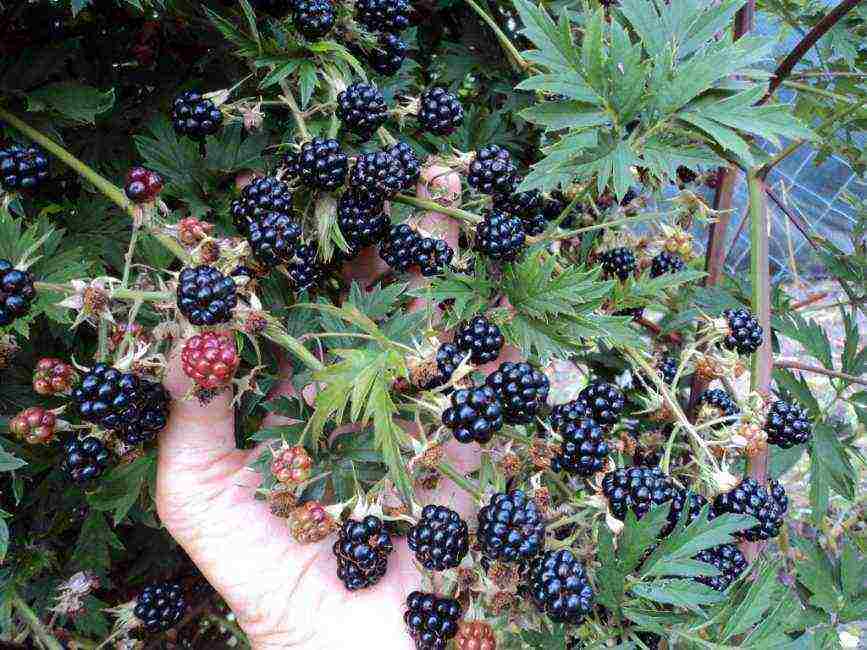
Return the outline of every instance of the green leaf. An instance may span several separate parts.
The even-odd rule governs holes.
[[[707,563],[696,560],[686,559],[662,559],[655,563],[648,569],[642,569],[642,576],[661,577],[682,577],[713,576],[720,575],[720,571],[711,565]]]
[[[44,86],[28,94],[28,110],[37,111],[51,109],[74,121],[90,124],[94,124],[96,116],[109,110],[114,106],[115,98],[113,89],[103,92],[89,86],[82,85],[75,82],[59,82]]]
[[[10,539],[9,529],[5,518],[0,518],[0,563],[3,563],[7,555]]]
[[[152,454],[137,459],[131,463],[120,466],[114,469],[101,481],[99,490],[88,496],[88,503],[97,510],[113,512],[114,525],[119,524],[126,516],[130,509],[138,499],[142,488],[149,473],[155,470],[156,459]]]
[[[706,585],[690,580],[659,580],[648,583],[636,584],[631,590],[635,595],[664,605],[671,605],[682,607],[698,614],[702,613],[701,606],[723,602],[726,598],[725,594],[718,592]]]
[[[826,369],[834,369],[830,342],[825,331],[816,321],[804,319],[797,311],[790,311],[779,318],[776,322],[778,332],[802,344],[807,352],[818,360]]]
[[[543,7],[537,7],[527,0],[514,0],[514,5],[520,17],[523,28],[520,32],[529,39],[538,49],[534,61],[542,62],[554,71],[572,71],[577,58],[577,53],[571,38],[571,31],[559,29],[551,17]]]
[[[23,460],[4,450],[0,449],[0,472],[11,472],[27,465],[26,461]]]
[[[306,108],[313,94],[318,83],[318,68],[312,62],[306,61],[301,64],[298,69],[300,93],[300,104],[302,109]]]
[[[423,286],[410,290],[409,294],[415,297],[425,299],[435,304],[445,301],[454,301],[449,311],[454,322],[466,320],[477,313],[483,312],[493,294],[494,284],[488,276],[486,270],[480,265],[476,265],[476,271],[473,277],[448,269],[440,276],[435,277],[427,287]]]
[[[605,523],[601,522],[597,528],[597,558],[600,564],[596,572],[597,597],[599,602],[614,612],[619,613],[625,589],[625,579],[628,572],[624,568],[619,558],[615,556],[614,547],[614,537],[611,531]]]
[[[610,118],[605,112],[578,102],[560,102],[552,101],[538,104],[520,112],[521,117],[534,124],[540,125],[550,130],[573,129],[586,129],[610,124]]]
[[[520,632],[520,636],[521,640],[535,650],[563,650],[566,646],[567,640],[566,636],[567,628],[562,624],[554,624],[550,629],[544,628],[540,631],[525,629]]]
[[[657,543],[661,531],[666,526],[671,504],[667,503],[660,506],[654,506],[640,521],[630,509],[627,513],[623,530],[620,535],[619,540],[618,556],[622,564],[624,570],[628,573],[634,570],[639,564],[647,551]]]
[[[267,134],[260,132],[245,135],[241,122],[236,122],[228,125],[222,129],[218,138],[212,138],[208,145],[205,161],[207,168],[221,174],[227,174],[246,169],[260,169],[264,164],[262,153],[268,146]]]
[[[78,569],[89,569],[101,575],[106,574],[111,565],[110,550],[123,550],[124,546],[108,525],[103,514],[96,510],[91,510],[83,523],[79,537],[70,560],[70,565]]]
[[[726,610],[726,618],[720,634],[720,640],[725,641],[752,628],[762,618],[769,607],[780,600],[786,589],[777,579],[778,564],[762,561],[754,571],[755,579],[750,581],[745,581],[737,591],[734,607]]]

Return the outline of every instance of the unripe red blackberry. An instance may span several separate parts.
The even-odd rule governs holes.
[[[231,381],[240,363],[240,357],[237,351],[234,338],[229,334],[209,331],[198,334],[187,340],[183,347],[181,355],[183,372],[201,388],[211,390],[227,386]]]
[[[416,650],[446,650],[449,642],[458,632],[462,609],[460,604],[457,600],[419,591],[414,591],[406,598],[406,608],[404,619],[410,635],[414,640]]]
[[[495,144],[490,144],[478,150],[469,166],[467,181],[471,187],[482,193],[489,194],[509,194],[513,192],[517,181],[517,169],[512,160],[509,151]]]
[[[751,528],[737,532],[735,535],[745,540],[752,541],[771,539],[779,534],[788,504],[785,492],[779,484],[774,482],[772,486],[773,494],[765,487],[760,485],[754,478],[748,477],[732,490],[717,496],[713,503],[714,511],[719,515],[727,513],[744,514],[755,517],[759,522]]]
[[[148,632],[157,633],[169,630],[182,620],[187,611],[187,605],[182,588],[179,583],[166,582],[148,585],[137,598],[133,612]]]
[[[373,586],[386,574],[388,558],[394,549],[391,539],[382,522],[378,517],[368,515],[362,521],[347,519],[340,528],[338,539],[331,549],[337,560],[337,575],[348,591],[353,591]]]
[[[396,35],[391,33],[383,33],[378,36],[377,46],[367,53],[367,58],[368,62],[372,69],[379,74],[386,76],[390,76],[396,74],[400,69],[409,51],[409,47],[406,42],[401,39]]]
[[[163,188],[163,179],[159,174],[143,167],[134,167],[128,173],[125,181],[124,190],[125,194],[133,203],[140,204],[151,202],[156,198]]]
[[[534,419],[540,407],[545,406],[550,388],[549,378],[543,373],[526,362],[503,362],[498,369],[487,377],[485,382],[493,391],[502,404],[505,421],[514,424],[519,423],[528,424]]]
[[[554,622],[578,625],[592,612],[595,596],[584,567],[569,548],[549,551],[535,561],[531,570],[529,589],[530,595],[538,610],[546,615]]]
[[[551,469],[555,472],[564,471],[571,474],[583,477],[589,477],[604,469],[611,448],[604,437],[603,429],[593,420],[589,418],[564,420],[558,430],[562,438],[561,444],[558,453],[552,460]]]
[[[211,100],[203,98],[201,92],[191,90],[183,93],[174,100],[171,118],[175,132],[179,135],[184,135],[195,140],[201,140],[206,136],[215,134],[221,128],[223,117],[221,112]]]
[[[387,153],[399,162],[401,167],[400,184],[400,189],[405,192],[413,189],[420,176],[421,166],[413,148],[406,142],[401,141],[396,143],[387,149]]]
[[[247,239],[253,253],[257,260],[268,267],[287,262],[294,257],[301,235],[301,227],[292,217],[292,194],[287,184],[275,178],[259,178],[245,187],[239,199],[232,203],[231,212],[235,226]]]
[[[705,584],[717,591],[724,591],[740,577],[749,565],[743,553],[734,544],[725,544],[702,550],[695,556],[695,560],[709,564],[718,570],[721,574],[714,576],[698,576],[694,579],[698,582]]]
[[[8,425],[11,433],[29,444],[48,444],[54,437],[57,418],[53,412],[42,407],[29,407],[10,420]]]
[[[300,245],[296,250],[295,256],[286,266],[290,282],[295,292],[301,292],[309,289],[320,283],[324,277],[325,271],[322,265],[318,260],[318,246],[314,240],[309,243]]]
[[[409,15],[411,8],[406,0],[356,0],[356,20],[373,32],[386,32],[397,33],[403,31],[409,27]]]
[[[475,249],[481,253],[495,260],[507,262],[517,259],[524,249],[526,238],[523,222],[518,218],[495,209],[491,209],[485,213],[482,221],[476,226],[475,237]]]
[[[358,156],[349,176],[349,185],[356,194],[374,200],[386,200],[402,190],[405,180],[403,166],[400,161],[385,150],[380,150],[362,154]]]
[[[292,510],[289,516],[289,522],[290,532],[293,538],[300,543],[315,543],[323,540],[331,534],[337,526],[333,518],[319,502],[309,501]]]
[[[331,0],[293,0],[292,22],[296,29],[306,38],[310,40],[320,39],[327,35],[335,25],[336,19],[334,7]]]
[[[288,485],[298,485],[309,479],[313,461],[302,445],[279,448],[274,454],[270,467],[272,475],[281,483]]]
[[[601,426],[609,426],[617,423],[625,405],[625,399],[621,390],[615,385],[600,381],[593,381],[579,393],[579,399],[584,400],[593,413],[593,417]]]
[[[9,261],[0,259],[0,327],[12,324],[16,320],[27,315],[32,302],[36,296],[33,275],[28,271],[23,271],[13,267]]]
[[[458,650],[496,650],[497,646],[495,633],[489,624],[483,621],[477,621],[462,622],[455,640],[455,644]]]
[[[664,251],[653,258],[651,265],[651,278],[656,278],[668,273],[677,273],[685,269],[686,265],[681,257],[675,254]]]
[[[615,470],[605,475],[602,481],[603,494],[607,498],[611,514],[617,519],[623,521],[628,511],[633,511],[638,519],[643,518],[652,507],[661,505],[671,500],[674,496],[674,486],[670,478],[664,474],[657,468],[635,466]]]
[[[541,553],[544,547],[546,526],[538,505],[521,490],[513,490],[507,493],[497,493],[492,496],[488,504],[481,508],[478,514],[477,544],[479,549],[488,560],[498,560],[508,563],[523,563],[534,558]]]
[[[722,342],[728,350],[735,350],[742,354],[751,354],[758,350],[763,341],[763,328],[748,310],[744,308],[735,310],[727,309],[723,312],[728,324],[729,332]]]
[[[384,202],[381,198],[375,197],[371,198],[350,190],[344,193],[339,200],[337,212],[337,223],[345,239],[351,247],[362,248],[381,241],[389,231],[391,224],[390,218],[385,212]]]
[[[76,484],[85,484],[101,476],[108,466],[110,455],[103,442],[94,437],[87,437],[83,439],[71,438],[64,445],[63,454],[60,468],[63,473]]]
[[[407,537],[408,546],[422,566],[431,571],[444,571],[458,566],[469,550],[469,538],[468,527],[458,513],[444,506],[429,504],[423,508],[419,522],[411,528]]]
[[[346,179],[348,168],[348,159],[337,140],[317,137],[302,144],[299,152],[287,158],[287,165],[291,174],[298,177],[303,185],[308,188],[330,191],[342,186]]]
[[[37,394],[45,396],[68,392],[77,379],[77,374],[71,365],[56,358],[41,358],[35,368],[33,378],[33,389]]]
[[[362,83],[354,83],[338,94],[337,101],[336,114],[345,129],[357,135],[363,140],[367,140],[387,120],[388,114],[384,98],[381,92],[374,85]]]
[[[635,256],[632,250],[626,247],[619,247],[606,251],[600,255],[600,259],[604,273],[609,277],[616,276],[622,281],[626,281],[636,271],[636,261]]]
[[[799,405],[787,402],[783,400],[776,400],[771,407],[766,420],[764,428],[768,435],[767,443],[790,449],[793,445],[806,444],[812,436],[812,426],[806,410]]]
[[[467,322],[462,323],[455,332],[454,343],[459,350],[471,353],[470,361],[478,366],[491,362],[497,358],[504,344],[504,338],[500,329],[497,325],[492,323],[482,315],[477,315]]]
[[[47,180],[49,176],[49,164],[47,156],[41,148],[34,145],[24,147],[16,144],[0,149],[0,186],[8,192],[20,190],[34,190]]]
[[[232,317],[232,313],[237,304],[237,289],[233,277],[226,277],[214,267],[203,265],[193,268],[186,268],[181,271],[178,282],[177,295],[178,308],[191,324],[199,326],[211,326],[229,322]]]
[[[503,424],[503,407],[493,390],[487,386],[455,390],[451,395],[451,406],[444,410],[442,417],[443,424],[450,429],[457,440],[462,443],[478,442],[484,444],[490,441],[495,433],[501,429]]]
[[[436,135],[446,136],[452,133],[462,124],[464,117],[464,111],[457,97],[445,88],[438,86],[434,86],[425,90],[420,97],[417,117],[423,129]]]

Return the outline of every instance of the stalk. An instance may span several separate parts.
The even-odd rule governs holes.
[[[532,67],[523,57],[514,45],[492,17],[478,4],[473,0],[466,0],[467,3],[494,32],[496,37],[509,57],[518,69],[519,72],[527,72]]]
[[[476,499],[481,499],[481,494],[478,488],[472,485],[468,479],[460,474],[455,468],[446,461],[443,461],[438,464],[437,469],[440,473],[472,496]]]
[[[398,194],[390,200],[426,210],[442,213],[462,220],[472,225],[480,223],[482,219],[477,215],[459,208],[455,208],[441,205],[433,201],[403,194]]]
[[[21,618],[30,629],[37,640],[48,650],[63,650],[62,646],[52,635],[32,609],[27,604],[17,593],[12,592],[11,599],[11,604],[18,612]]]

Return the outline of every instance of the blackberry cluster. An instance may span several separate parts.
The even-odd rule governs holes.
[[[64,445],[61,470],[70,480],[77,484],[85,484],[101,476],[108,467],[110,456],[109,452],[101,440],[94,437],[87,437],[83,439],[70,438]]]
[[[124,373],[103,363],[99,363],[86,373],[79,384],[72,392],[71,396],[81,418],[105,429],[119,433],[126,443],[135,445],[152,440],[167,424],[171,398],[162,384],[142,378],[132,373]]]
[[[750,354],[756,352],[763,342],[763,328],[747,309],[741,308],[736,310],[727,309],[723,312],[728,324],[729,332],[723,340],[724,346],[729,350],[736,350],[741,354]]]
[[[405,0],[357,0],[356,5],[356,17],[357,21],[372,31],[395,33],[403,31],[409,27],[410,4]]]
[[[373,199],[383,200],[391,197],[403,189],[405,181],[404,169],[400,161],[385,150],[365,153],[358,156],[349,177],[349,185],[357,194]]]
[[[155,172],[142,167],[134,167],[128,173],[125,181],[124,190],[126,196],[134,203],[141,204],[153,201],[163,188],[163,180],[161,176]]]
[[[522,222],[519,218],[492,208],[485,215],[482,221],[476,226],[475,237],[475,249],[485,255],[499,261],[513,261],[522,253],[527,236]]]
[[[336,18],[334,8],[331,0],[293,0],[292,22],[296,29],[306,38],[310,40],[320,39],[327,35],[334,27]]]
[[[201,93],[194,90],[190,90],[183,93],[174,100],[171,118],[175,132],[179,135],[184,135],[195,140],[201,140],[206,136],[215,134],[220,128],[222,124],[223,116],[219,108],[209,99],[204,99]]]
[[[524,191],[505,195],[494,195],[493,200],[494,208],[521,219],[525,233],[531,236],[541,235],[546,229],[548,220],[544,214],[542,197],[537,190]]]
[[[555,472],[565,471],[570,474],[586,477],[590,477],[604,469],[610,450],[602,429],[594,420],[587,418],[572,420],[570,412],[570,419],[563,419],[561,426],[557,429],[563,439],[558,453],[552,460],[551,470]]]
[[[175,626],[184,616],[187,610],[187,606],[181,585],[177,583],[165,582],[150,585],[143,590],[136,600],[136,604],[133,611],[135,616],[140,620],[147,631],[153,633],[163,632]]]
[[[807,443],[812,435],[812,426],[806,410],[799,405],[790,403],[783,400],[777,400],[772,405],[765,423],[765,430],[768,436],[768,443],[785,448]]]
[[[337,560],[338,567],[337,574],[348,590],[353,591],[373,586],[386,574],[388,557],[394,550],[391,538],[379,517],[368,515],[362,521],[347,519],[340,528],[338,539],[334,544],[332,550]]]
[[[8,192],[19,190],[33,190],[47,180],[49,175],[49,162],[47,156],[43,150],[36,146],[24,146],[15,144],[0,150],[0,186]]]
[[[677,273],[685,269],[685,264],[682,258],[675,254],[663,251],[652,259],[651,268],[651,278],[656,278],[668,273]]]
[[[668,525],[661,531],[661,536],[666,536],[671,533],[678,524],[685,510],[687,512],[686,521],[687,526],[697,519],[701,511],[708,503],[707,499],[702,495],[685,488],[674,487],[668,517]],[[715,515],[712,509],[708,515],[712,519]]]
[[[503,407],[492,388],[486,386],[456,390],[451,395],[451,406],[445,409],[442,416],[442,421],[445,426],[452,430],[455,439],[462,443],[478,442],[483,445],[491,440],[494,433],[500,430],[503,425]]]
[[[33,275],[28,271],[15,269],[9,261],[0,259],[0,326],[9,325],[29,312],[31,304],[36,296]]]
[[[712,576],[697,576],[695,580],[708,586],[717,591],[724,591],[739,578],[748,567],[748,562],[738,547],[732,544],[724,544],[708,549],[704,549],[697,554],[694,559],[709,564],[719,571],[720,575]]]
[[[346,129],[357,135],[363,140],[367,140],[387,120],[387,108],[382,93],[373,85],[361,83],[354,83],[338,94],[337,101],[336,114]]]
[[[470,361],[478,366],[491,362],[497,358],[504,344],[504,338],[500,329],[497,325],[490,322],[482,315],[477,315],[467,322],[463,323],[457,328],[454,338],[454,343],[460,351],[471,353]]]
[[[457,97],[446,89],[439,86],[434,86],[425,90],[420,97],[417,117],[423,129],[435,135],[446,136],[452,133],[462,124],[464,117],[464,111]]]
[[[235,200],[230,208],[236,228],[246,237],[257,260],[268,267],[289,261],[295,254],[301,235],[301,229],[298,223],[290,216],[292,212],[292,194],[287,184],[275,178],[266,177],[257,179],[245,187],[239,199]]]
[[[404,615],[404,620],[409,632],[415,643],[416,650],[446,650],[449,641],[457,635],[462,614],[461,604],[456,599],[441,597],[436,594],[417,591],[413,591],[406,599],[406,611]]]
[[[717,388],[718,389],[708,389],[699,394],[697,401],[698,406],[707,405],[716,411],[716,418],[731,418],[737,415],[741,411],[737,405],[726,390]]]
[[[456,370],[462,362],[466,354],[458,349],[453,343],[442,343],[438,349],[435,358],[442,383],[449,381]]]
[[[660,469],[655,467],[633,466],[612,471],[605,475],[602,482],[603,493],[608,500],[611,513],[616,519],[624,521],[628,511],[632,511],[639,520],[650,511],[651,507],[661,505],[671,500],[675,495],[674,487],[669,477],[662,473]]]
[[[302,145],[300,151],[293,156],[287,158],[287,165],[291,174],[298,177],[307,188],[330,191],[342,186],[346,179],[348,168],[348,159],[337,140],[316,137]]]
[[[296,250],[295,256],[286,266],[290,282],[294,291],[299,292],[307,290],[321,282],[324,276],[324,269],[317,259],[318,248],[315,242],[300,245]]]
[[[744,478],[739,485],[729,492],[718,495],[715,499],[713,505],[715,513],[719,515],[727,513],[744,514],[755,517],[758,521],[755,526],[746,530],[739,531],[736,535],[750,541],[766,540],[775,537],[779,534],[788,505],[788,501],[784,491],[778,483],[772,481],[771,492],[752,478]]]
[[[479,549],[488,560],[498,560],[511,563],[523,563],[532,559],[541,553],[544,547],[546,526],[542,515],[536,503],[521,490],[513,490],[507,493],[497,493],[492,496],[488,505],[481,508],[478,514],[477,542]]]
[[[609,277],[616,276],[622,281],[626,281],[636,270],[636,259],[633,251],[626,247],[619,247],[606,251],[600,255],[600,259],[604,273]]]
[[[538,610],[557,623],[580,624],[593,608],[595,596],[584,567],[569,548],[547,552],[533,564],[530,575],[530,595]]]
[[[482,193],[489,194],[509,194],[513,192],[517,181],[517,169],[512,160],[509,151],[495,144],[491,144],[481,148],[476,154],[469,166],[467,181],[471,187]]]
[[[348,244],[353,247],[362,248],[381,241],[389,230],[391,223],[389,218],[385,211],[383,201],[377,197],[369,198],[352,191],[347,191],[340,198],[337,211],[337,223]]]
[[[378,38],[376,47],[367,53],[367,60],[372,69],[379,74],[386,76],[390,76],[396,74],[400,69],[408,53],[409,49],[408,44],[396,35],[391,33],[381,33]]]
[[[423,277],[431,277],[442,273],[444,269],[450,266],[454,255],[454,251],[445,240],[428,237],[421,237],[412,252],[412,257],[414,264],[418,266]]]
[[[431,571],[444,571],[458,566],[469,550],[469,539],[468,526],[455,511],[443,506],[429,504],[423,508],[419,522],[411,528],[407,537],[408,546],[422,566]]]
[[[421,238],[417,232],[407,224],[392,226],[387,236],[379,246],[379,256],[393,269],[404,272],[408,270],[414,263],[413,253]]]
[[[563,404],[555,405],[552,410],[551,419],[551,424],[554,431],[561,432],[565,426],[571,423],[579,422],[584,419],[592,419],[593,414],[587,403],[582,399],[579,398]]]
[[[655,368],[666,385],[671,386],[673,383],[676,377],[679,364],[678,360],[670,356],[663,356],[657,362]],[[652,386],[652,382],[649,382]]]
[[[232,313],[237,304],[237,288],[233,278],[225,276],[213,266],[201,265],[194,268],[186,268],[181,271],[177,291],[177,300],[178,308],[191,324],[199,326],[211,326],[231,321]]]
[[[546,403],[551,383],[546,375],[526,362],[503,362],[498,369],[486,378],[486,385],[492,389],[502,405],[503,414],[506,422],[514,424],[531,422],[536,415],[539,408]]]
[[[405,142],[401,141],[396,143],[387,149],[387,153],[397,160],[401,166],[400,183],[400,190],[405,191],[409,190],[414,187],[420,176],[421,166],[417,156],[411,146]]]
[[[769,491],[772,499],[779,508],[782,514],[785,515],[788,510],[789,501],[784,487],[776,479],[769,479]]]
[[[610,426],[617,422],[625,405],[625,399],[621,390],[616,386],[607,382],[593,381],[579,393],[579,398],[587,404],[593,414],[593,418],[602,426]]]

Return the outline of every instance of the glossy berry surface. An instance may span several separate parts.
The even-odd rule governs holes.
[[[400,179],[400,187],[401,191],[409,191],[413,189],[420,176],[421,166],[420,162],[413,149],[408,143],[400,141],[396,143],[387,149],[387,153],[399,163],[401,168]]]
[[[718,389],[708,389],[699,394],[697,402],[700,408],[706,405],[711,411],[713,416],[712,419],[723,418],[731,418],[735,416],[740,412],[739,408],[725,389],[716,388]],[[718,424],[713,428],[719,428],[725,424]]]
[[[579,398],[587,404],[591,411],[595,420],[602,426],[609,426],[615,424],[619,419],[625,405],[625,399],[621,390],[613,384],[594,380],[579,393]]]
[[[386,574],[388,558],[394,549],[391,538],[379,517],[368,515],[362,520],[347,519],[341,526],[338,537],[332,548],[333,553],[337,560],[337,575],[348,591],[353,591],[369,587],[377,583]]]
[[[508,194],[513,192],[517,181],[517,169],[513,162],[509,151],[495,144],[490,144],[478,150],[469,166],[467,181],[471,187],[484,194]]]
[[[296,445],[279,448],[274,454],[270,467],[271,473],[278,482],[288,485],[297,485],[306,481],[310,476],[313,460],[303,446]]]
[[[356,0],[356,20],[370,30],[376,32],[390,32],[395,33],[403,31],[409,27],[409,18],[410,6],[407,0]]]
[[[36,296],[33,275],[28,271],[24,271],[14,268],[9,261],[0,259],[0,326],[10,325],[18,319],[27,315],[30,310],[31,304]]]
[[[595,596],[584,567],[570,549],[564,549],[547,552],[534,563],[530,575],[530,595],[538,610],[548,616],[552,621],[560,623],[580,624],[585,617],[592,612]]]
[[[329,191],[342,186],[346,179],[348,168],[348,159],[337,140],[317,137],[302,144],[300,151],[293,156],[287,158],[287,165],[291,174],[297,176],[303,185],[310,189],[317,189]]]
[[[51,441],[54,437],[57,420],[55,413],[42,407],[37,406],[28,408],[18,414],[8,422],[9,431],[14,435],[28,444],[45,444]]]
[[[503,427],[503,406],[492,389],[487,386],[473,388],[456,390],[451,394],[451,406],[444,410],[442,417],[443,424],[451,430],[456,440],[462,443],[476,442],[482,444],[490,442],[494,434]]]
[[[592,419],[593,415],[592,411],[586,402],[581,397],[566,403],[557,405],[552,408],[551,419],[551,425],[555,432],[562,432],[563,428],[570,423],[579,422],[584,419]]]
[[[618,247],[607,251],[599,255],[604,273],[609,277],[616,277],[623,281],[627,280],[636,271],[636,261],[635,256],[632,250],[626,247]]]
[[[440,596],[436,594],[418,591],[414,591],[406,598],[406,610],[404,614],[404,619],[408,632],[414,641],[416,650],[446,650],[449,642],[458,632],[460,620],[462,616],[462,607],[457,600]]]
[[[540,554],[544,548],[545,534],[545,526],[544,519],[536,503],[520,490],[513,490],[507,493],[497,493],[492,496],[489,503],[479,510],[478,518],[477,542],[480,550],[487,559],[513,563],[519,563],[528,561]]]
[[[275,178],[268,177],[257,179],[245,187],[239,198],[232,203],[231,212],[235,227],[246,237],[255,258],[263,264],[270,266],[288,262],[295,255],[301,236],[301,227],[292,216],[292,193],[287,184]]]
[[[735,350],[742,354],[752,354],[761,346],[763,339],[763,328],[747,309],[742,308],[736,310],[728,309],[723,312],[728,324],[729,332],[723,340],[723,345],[730,350]]]
[[[605,475],[602,482],[603,493],[609,503],[609,508],[615,519],[624,520],[628,511],[633,511],[638,519],[644,517],[651,508],[670,501],[675,495],[674,486],[670,478],[664,474],[656,467],[633,466],[612,471]]]
[[[682,258],[675,254],[664,251],[653,258],[651,265],[651,278],[656,278],[668,273],[676,273],[685,269],[685,264]]]
[[[787,402],[783,400],[777,400],[772,404],[765,423],[765,430],[768,436],[768,443],[784,448],[789,448],[796,445],[807,443],[812,436],[812,425],[806,410],[799,405]]]
[[[405,182],[404,169],[399,159],[395,158],[386,149],[362,154],[358,156],[349,176],[349,186],[360,196],[366,197],[371,200],[383,200],[391,197],[402,190]]]
[[[379,249],[379,256],[393,269],[404,272],[410,269],[415,262],[414,252],[422,237],[406,223],[391,227],[386,238],[381,243]]]
[[[400,70],[409,50],[408,44],[396,35],[391,33],[381,33],[378,38],[376,47],[369,51],[367,57],[370,67],[379,74],[386,76],[394,75]]]
[[[134,167],[129,171],[125,180],[124,191],[127,197],[133,202],[137,204],[141,204],[152,202],[162,190],[163,186],[163,179],[159,174],[143,167]]]
[[[110,455],[102,441],[94,437],[87,437],[81,440],[74,438],[68,440],[64,445],[61,464],[61,471],[76,484],[85,484],[100,477],[108,467]]]
[[[334,8],[331,0],[293,0],[292,24],[306,39],[315,40],[323,38],[333,29],[336,19]]]
[[[234,338],[228,334],[220,332],[203,332],[188,339],[184,345],[181,354],[183,372],[200,387],[211,390],[227,386],[231,381],[240,363],[240,357],[237,351]]]
[[[434,86],[425,90],[419,98],[419,107],[417,117],[422,128],[426,131],[439,136],[446,136],[452,133],[464,122],[464,110],[457,97],[445,88],[440,86]]]
[[[742,552],[734,544],[724,544],[708,549],[704,549],[697,554],[694,559],[709,564],[718,570],[721,574],[714,576],[699,576],[695,578],[696,581],[707,585],[717,591],[725,591],[749,566],[747,561]]]
[[[491,209],[485,213],[481,222],[476,226],[475,237],[475,250],[495,260],[507,262],[517,259],[524,249],[526,238],[526,233],[521,219],[495,209]]]
[[[234,278],[225,276],[215,268],[207,265],[201,265],[197,267],[183,269],[179,276],[179,283],[177,291],[177,302],[179,310],[194,326],[211,326],[231,321],[233,311],[237,304],[237,289]]]
[[[53,395],[69,391],[77,379],[77,374],[71,365],[59,359],[53,358],[41,358],[35,367],[33,377],[33,391],[40,395]]]
[[[454,251],[445,240],[420,236],[411,253],[412,261],[414,265],[418,266],[420,273],[425,277],[431,277],[442,273],[451,263],[454,256]]]
[[[0,186],[9,193],[18,190],[34,190],[47,180],[49,176],[49,162],[46,154],[41,148],[34,146],[11,145],[0,150]]]
[[[455,371],[465,358],[466,354],[460,350],[452,343],[443,343],[437,351],[435,359],[441,379],[441,384],[450,380]]]
[[[179,135],[186,136],[195,140],[199,140],[216,133],[222,125],[223,116],[220,110],[211,100],[203,98],[201,92],[191,90],[183,93],[174,100],[171,118],[174,130]]]
[[[546,375],[526,362],[503,362],[498,369],[487,377],[485,382],[493,391],[502,404],[505,421],[509,423],[530,423],[535,417],[539,408],[545,405],[550,388],[550,381]]]
[[[576,420],[566,420],[558,430],[562,438],[559,451],[552,461],[552,472],[564,471],[571,474],[583,477],[589,477],[603,470],[611,450],[601,427],[593,419],[585,418]]]
[[[527,235],[534,236],[540,235],[545,231],[548,221],[544,212],[541,194],[536,190],[501,195],[496,193],[493,198],[493,207],[498,210],[520,219],[524,230]]]
[[[458,566],[469,550],[469,539],[468,526],[458,513],[444,506],[428,504],[423,508],[419,522],[411,528],[407,537],[408,546],[422,566],[431,571],[443,571]]]
[[[734,533],[738,537],[750,541],[766,540],[775,537],[779,534],[788,503],[784,492],[780,493],[780,487],[773,496],[766,487],[762,486],[754,479],[750,477],[745,479],[731,491],[718,495],[713,501],[714,511],[718,514],[730,513],[751,515],[759,521],[754,527]]]
[[[317,257],[318,246],[314,241],[297,247],[294,257],[286,266],[290,284],[295,292],[305,291],[320,283],[324,277],[324,269]]]
[[[391,226],[391,221],[386,213],[383,201],[377,197],[369,198],[352,191],[346,191],[340,198],[337,211],[337,223],[346,241],[353,247],[362,248],[381,241],[388,232]]]
[[[461,324],[456,330],[453,342],[459,350],[471,353],[470,361],[477,365],[489,363],[498,357],[505,341],[500,328],[482,315],[477,315],[470,320]]]
[[[135,616],[140,620],[147,631],[151,633],[163,632],[170,629],[180,622],[187,611],[187,605],[181,585],[173,582],[164,582],[150,585],[143,590],[136,600],[136,604],[133,611]]]
[[[374,85],[362,83],[356,83],[349,86],[337,96],[336,114],[345,129],[365,140],[369,138],[387,120],[387,109],[383,95]]]
[[[671,386],[676,378],[679,365],[678,360],[670,356],[664,356],[657,361],[655,368],[666,385]],[[648,383],[653,386],[652,382]]]

